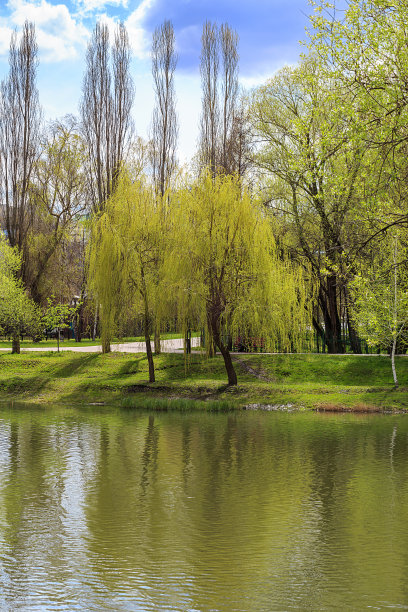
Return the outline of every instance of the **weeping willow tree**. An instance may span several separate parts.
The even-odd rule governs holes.
[[[237,178],[230,176],[218,176],[214,178],[207,172],[193,184],[179,190],[173,202],[174,214],[174,230],[172,248],[166,263],[168,283],[174,287],[177,298],[180,320],[195,319],[204,327],[223,357],[230,385],[237,385],[237,377],[229,351],[230,338],[237,334],[249,337],[262,337],[265,346],[270,349],[289,350],[298,344],[304,333],[308,318],[306,306],[307,293],[302,270],[294,266],[277,248],[266,212],[260,205],[252,200]]]
[[[103,213],[97,214],[93,217],[88,253],[89,263],[89,287],[97,302],[101,332],[102,353],[110,352],[110,344],[114,332],[116,317],[121,303],[120,296],[122,289],[121,269],[120,262],[121,256],[120,245],[116,239],[116,233],[113,225],[111,212],[107,205]]]
[[[108,350],[115,327],[124,305],[129,305],[143,326],[149,369],[149,382],[155,382],[154,364],[151,343],[151,336],[154,321],[161,319],[166,299],[162,286],[161,261],[166,232],[163,221],[163,210],[167,197],[159,202],[156,194],[143,178],[132,181],[125,173],[121,178],[114,194],[107,202],[103,212],[93,220],[89,265],[90,282],[100,304],[103,351]]]

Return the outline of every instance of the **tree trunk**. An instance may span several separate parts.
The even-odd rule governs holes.
[[[145,310],[144,315],[144,332],[149,371],[149,382],[151,383],[155,382],[155,375],[153,355],[151,346],[150,333],[150,319],[148,311],[147,297],[145,292],[143,296],[145,304],[144,305]]]
[[[189,329],[187,329],[185,333],[184,339],[184,343],[185,353],[187,354],[191,354],[191,330]]]
[[[154,335],[154,351],[156,355],[160,354],[161,352],[161,342],[160,329],[158,324],[156,322],[155,326]]]
[[[312,323],[314,328],[316,332],[317,350],[318,354],[320,352],[319,345],[319,337],[321,340],[322,348],[322,352],[324,352],[325,348],[325,334],[324,330],[320,324],[318,320],[318,312],[315,314],[317,315],[312,317]]]
[[[325,328],[325,338],[329,353],[344,353],[344,345],[341,336],[341,327],[337,304],[337,278],[334,274],[327,277],[326,284],[326,289],[320,284],[319,297],[319,301],[324,318]]]
[[[85,289],[84,291],[84,284],[81,289],[80,299],[80,303],[75,315],[74,333],[76,342],[81,342],[83,331],[83,321],[84,301]]]
[[[99,308],[97,303],[95,308],[94,323],[93,327],[92,340],[95,341],[97,331],[98,315]]]
[[[237,376],[233,364],[230,353],[228,349],[221,340],[221,336],[219,332],[218,325],[218,321],[213,320],[212,323],[213,325],[212,334],[215,344],[219,349],[223,357],[225,366],[227,372],[228,380],[228,385],[233,386],[237,385]]]
[[[237,376],[233,364],[230,353],[226,347],[225,347],[221,341],[219,348],[223,356],[228,378],[228,385],[233,386],[237,385]]]
[[[212,336],[210,332],[208,335],[207,346],[207,355],[210,359],[211,358],[215,357],[216,353],[216,347]]]
[[[346,286],[344,289],[347,326],[349,335],[350,345],[351,349],[354,354],[361,354],[362,350],[361,341],[357,334],[357,333],[350,316],[350,311],[351,299],[349,295]]]
[[[398,382],[395,365],[395,357],[396,349],[397,339],[398,338],[394,337],[392,345],[391,357],[391,361],[393,377],[394,380],[395,388],[398,388]]]
[[[13,332],[12,341],[12,354],[20,354],[20,337],[19,333],[15,332]]]
[[[151,383],[155,382],[155,374],[153,356],[152,350],[151,346],[150,335],[147,330],[147,328],[145,325],[145,336],[146,350],[148,362],[149,372],[149,382]]]
[[[348,305],[346,307],[347,325],[349,334],[350,344],[351,349],[354,354],[361,354],[362,352],[361,341],[350,318],[349,309]]]
[[[216,354],[216,349],[215,342],[212,330],[211,318],[210,315],[207,315],[207,328],[208,330],[206,342],[206,352],[208,357],[211,358],[215,356]]]
[[[102,350],[103,354],[111,352],[112,323],[112,311],[109,306],[107,309],[103,308],[102,313],[100,317],[100,330]]]
[[[102,334],[102,353],[106,354],[107,353],[111,352],[110,338],[105,336],[106,335]]]
[[[394,322],[393,339],[391,355],[391,359],[393,376],[394,380],[395,388],[398,388],[398,382],[396,373],[395,362],[395,356],[397,341],[397,332],[398,326],[397,321],[398,303],[397,280],[397,242],[395,238],[393,255],[394,263]]]

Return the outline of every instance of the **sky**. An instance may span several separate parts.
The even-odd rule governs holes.
[[[69,114],[77,114],[84,72],[87,41],[97,20],[104,20],[113,32],[116,22],[123,21],[128,28],[133,54],[131,71],[137,89],[133,112],[137,134],[147,139],[154,103],[150,54],[152,32],[166,19],[170,19],[174,25],[178,55],[178,63],[175,81],[179,119],[179,158],[182,163],[188,161],[196,150],[201,102],[199,63],[202,26],[206,20],[229,24],[239,34],[240,82],[247,89],[263,83],[285,64],[294,64],[305,49],[299,42],[306,40],[305,30],[310,10],[308,0],[0,0],[0,79],[4,78],[8,70],[8,51],[11,33],[15,30],[20,31],[26,19],[35,23],[39,53],[38,86],[45,117],[50,120]]]

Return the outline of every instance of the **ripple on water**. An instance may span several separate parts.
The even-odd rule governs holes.
[[[331,610],[408,607],[408,419],[397,417],[269,413],[213,414],[149,414],[118,412],[100,414],[77,410],[64,411],[4,410],[0,420],[0,608],[16,610],[144,610],[268,612],[272,609]]]

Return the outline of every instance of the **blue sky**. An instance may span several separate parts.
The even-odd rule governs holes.
[[[187,160],[195,151],[200,109],[200,96],[199,61],[202,24],[206,20],[229,23],[238,32],[240,39],[240,75],[242,84],[247,88],[262,83],[283,65],[296,62],[303,48],[298,42],[306,39],[305,30],[310,10],[307,0],[83,0],[0,0],[0,79],[7,73],[7,56],[10,36],[13,29],[20,30],[26,18],[36,24],[40,63],[38,79],[40,94],[46,117],[50,119],[77,112],[84,69],[84,60],[87,41],[97,19],[103,19],[113,29],[117,21],[124,20],[129,32],[133,50],[132,73],[136,86],[134,114],[138,134],[147,137],[154,98],[150,70],[149,51],[152,31],[166,19],[171,19],[175,29],[179,58],[176,82],[180,128],[180,160]]]

